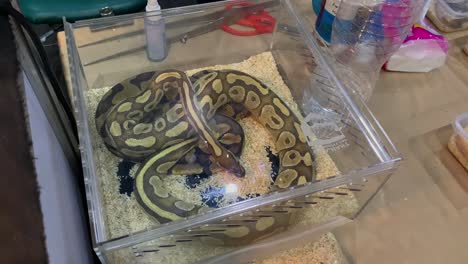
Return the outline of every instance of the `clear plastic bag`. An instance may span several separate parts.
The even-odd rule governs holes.
[[[437,34],[435,30],[426,25],[415,24],[411,29],[411,33],[405,40],[399,49],[389,60],[384,66],[384,69],[390,71],[415,72],[428,72],[441,66],[444,65],[448,51],[448,41],[441,35]]]

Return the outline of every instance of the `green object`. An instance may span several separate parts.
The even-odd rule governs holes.
[[[98,17],[102,16],[101,12],[107,7],[110,7],[114,15],[143,11],[146,4],[147,0],[66,0],[17,0],[22,13],[30,22],[38,24],[42,23],[47,24],[62,23],[62,17],[66,17],[67,20],[72,22],[78,20]]]

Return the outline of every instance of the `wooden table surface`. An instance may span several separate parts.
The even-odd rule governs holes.
[[[447,142],[452,132],[451,123],[455,116],[468,110],[468,58],[461,49],[468,41],[468,32],[457,32],[446,35],[450,42],[449,56],[444,66],[429,73],[383,73],[368,104],[405,159],[397,171],[370,203],[354,223],[340,229],[337,234],[344,249],[352,263],[381,264],[410,263],[439,264],[437,263],[468,264],[468,174],[447,150]]]
[[[400,167],[354,223],[344,229],[339,233],[346,251],[356,263],[423,263],[427,264],[450,263],[468,263],[468,174],[447,149],[447,142],[452,133],[451,122],[459,113],[468,112],[468,58],[461,49],[468,41],[468,32],[457,32],[446,35],[450,42],[449,56],[444,66],[429,73],[382,73],[373,95],[369,102],[369,106],[404,157],[404,161]]]

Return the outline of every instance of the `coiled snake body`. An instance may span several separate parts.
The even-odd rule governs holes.
[[[236,176],[243,177],[245,173],[239,161],[244,139],[242,128],[235,120],[252,114],[272,135],[280,160],[280,168],[274,185],[280,189],[314,180],[315,176],[313,157],[302,132],[299,120],[280,98],[256,78],[242,72],[230,70],[218,71],[204,71],[197,73],[189,80],[184,73],[176,70],[144,73],[126,80],[113,87],[101,100],[96,111],[96,126],[108,149],[114,154],[125,159],[142,163],[135,177],[135,195],[140,205],[151,215],[162,223],[197,214],[201,208],[189,202],[180,200],[170,194],[160,178],[166,175],[189,175],[217,169],[227,169]],[[247,225],[214,234],[210,237],[226,244],[236,244],[250,241],[269,234],[279,227],[287,224],[289,218],[284,216],[266,217],[262,218],[251,226]]]

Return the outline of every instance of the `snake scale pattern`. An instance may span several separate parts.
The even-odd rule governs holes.
[[[189,79],[184,72],[175,70],[143,73],[117,84],[105,94],[98,106],[96,113],[96,126],[108,149],[115,155],[128,160],[142,163],[135,176],[135,193],[137,200],[147,213],[163,223],[194,215],[204,209],[189,202],[180,200],[170,194],[169,190],[164,186],[162,179],[165,175],[188,175],[224,169],[239,177],[244,177],[245,172],[239,161],[244,142],[243,128],[235,121],[251,115],[271,133],[280,159],[280,168],[274,185],[278,188],[284,188],[305,183],[315,179],[314,159],[300,126],[300,121],[279,97],[259,80],[243,72],[231,70],[213,71],[202,71],[195,74]],[[222,244],[238,244],[245,243],[265,237],[287,225],[289,219],[288,214],[270,216],[266,215],[254,223],[247,223],[212,235],[208,238]]]

